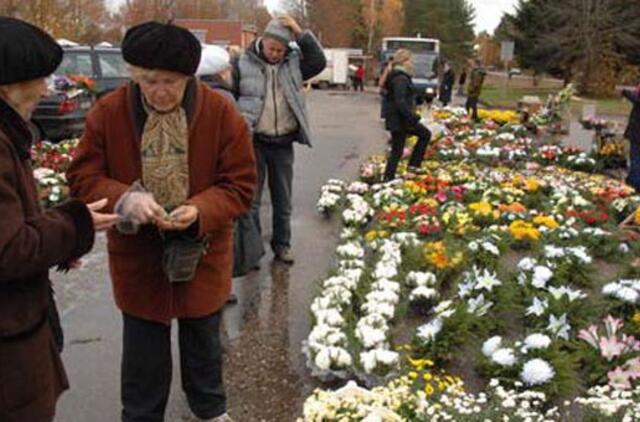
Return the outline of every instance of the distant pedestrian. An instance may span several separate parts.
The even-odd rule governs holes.
[[[439,99],[443,107],[445,107],[452,101],[453,89],[455,82],[455,75],[454,71],[448,62],[444,62],[443,67],[443,74],[442,79],[439,90]]]
[[[482,67],[479,59],[473,59],[469,61],[470,69],[470,79],[467,88],[467,101],[465,106],[467,113],[471,112],[471,116],[474,121],[478,121],[478,104],[480,96],[481,95],[486,72]]]
[[[468,68],[464,67],[461,72],[459,77],[458,86],[458,90],[457,94],[460,96],[464,96],[464,88],[466,83],[467,77],[467,69]]]
[[[624,136],[630,141],[630,164],[629,173],[626,180],[627,184],[635,188],[637,192],[640,192],[640,84],[634,90],[624,90],[622,95],[626,98],[633,104],[633,107],[629,117],[629,121]]]
[[[355,72],[355,85],[354,87],[355,91],[359,91],[363,92],[364,91],[365,69],[363,65],[364,64],[359,64]]]
[[[229,52],[221,47],[214,45],[207,45],[202,47],[201,59],[195,75],[217,92],[227,97],[235,103],[235,98],[232,91],[232,75],[231,56]]]
[[[431,134],[427,128],[420,123],[421,118],[416,111],[416,100],[412,82],[413,66],[413,57],[410,51],[400,48],[395,54],[391,65],[391,69],[386,76],[385,80],[386,104],[386,127],[392,134],[392,149],[387,161],[384,178],[385,182],[395,179],[397,167],[402,156],[406,141],[407,135],[416,135],[418,139],[410,158],[408,171],[412,173],[419,172]]]

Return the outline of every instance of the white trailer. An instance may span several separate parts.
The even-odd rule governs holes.
[[[327,61],[327,66],[322,72],[309,81],[313,86],[317,86],[321,89],[325,89],[337,86],[343,88],[347,88],[349,81],[349,59],[350,49],[324,49],[325,56]]]

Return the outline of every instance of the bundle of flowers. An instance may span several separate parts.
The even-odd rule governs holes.
[[[571,83],[556,94],[550,95],[545,106],[530,118],[530,123],[539,128],[553,126],[562,121],[562,116],[566,111],[575,92],[575,89]]]
[[[54,143],[47,141],[39,142],[32,147],[31,154],[32,164],[34,168],[42,167],[47,168],[59,173],[64,173],[68,168],[74,156],[79,140],[77,139],[72,139]]]
[[[34,169],[34,176],[38,190],[39,200],[43,207],[47,208],[63,202],[68,198],[69,194],[66,178],[64,173],[59,173],[51,169],[41,167]]]
[[[79,141],[78,139],[73,139],[60,142],[56,144],[46,141],[39,142],[32,147],[31,152],[32,165],[34,169],[34,176],[38,190],[41,204],[45,207],[50,207],[65,201],[68,197],[69,191],[66,180],[65,173],[69,166],[72,160]]]
[[[85,94],[90,96],[96,93],[94,80],[84,75],[54,75],[51,79],[49,89],[52,92],[63,95],[67,98],[74,98],[79,95]]]

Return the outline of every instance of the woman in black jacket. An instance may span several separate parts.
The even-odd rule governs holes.
[[[440,85],[439,94],[439,99],[441,102],[443,107],[446,107],[452,100],[453,89],[455,82],[455,74],[449,63],[445,61],[443,68],[444,73],[443,74],[442,81]]]
[[[637,192],[640,192],[640,85],[634,90],[623,90],[623,96],[625,97],[633,104],[633,108],[629,117],[629,122],[624,135],[630,142],[630,164],[629,173],[626,180],[627,184],[635,188]]]
[[[395,54],[392,63],[392,69],[388,74],[385,81],[386,97],[386,107],[385,114],[387,130],[391,131],[392,139],[392,149],[387,161],[384,178],[385,181],[393,180],[404,149],[406,139],[408,135],[416,135],[419,139],[413,150],[409,163],[409,172],[419,172],[431,134],[427,128],[420,123],[420,117],[416,112],[415,95],[411,77],[413,70],[413,60],[411,52],[401,48]]]

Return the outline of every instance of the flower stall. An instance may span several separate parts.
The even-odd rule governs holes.
[[[628,421],[640,419],[640,274],[636,258],[640,249],[636,234],[618,226],[640,206],[640,196],[621,182],[596,173],[597,161],[589,154],[554,144],[536,145],[524,127],[512,124],[472,124],[461,109],[449,109],[433,112],[439,130],[427,151],[422,174],[403,177],[388,183],[380,183],[385,158],[377,155],[361,165],[361,182],[331,181],[322,189],[317,208],[324,214],[340,216],[344,227],[336,250],[337,266],[321,283],[311,306],[312,329],[302,348],[313,374],[322,380],[356,380],[337,392],[318,390],[306,401],[301,421],[426,421],[545,420]],[[400,163],[399,174],[404,174],[406,163]]]

